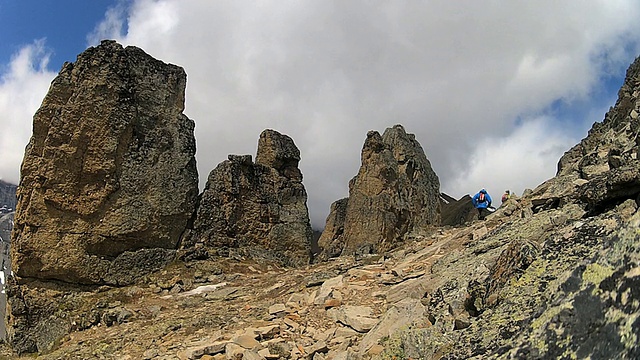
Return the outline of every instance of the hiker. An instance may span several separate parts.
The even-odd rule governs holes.
[[[511,197],[510,190],[505,190],[505,193],[502,195],[501,202],[505,203],[503,202],[505,202]]]
[[[485,189],[482,189],[472,198],[472,202],[475,208],[478,209],[478,216],[479,220],[484,220],[486,216],[489,212],[488,208],[491,206],[492,201],[490,196]]]

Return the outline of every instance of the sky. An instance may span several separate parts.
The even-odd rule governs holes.
[[[554,176],[559,157],[586,136],[593,123],[602,121],[607,110],[614,105],[628,66],[640,53],[640,2],[636,0],[534,1],[488,1],[269,0],[255,1],[165,0],[0,0],[0,178],[18,184],[20,163],[31,134],[32,118],[62,64],[103,39],[114,39],[124,45],[137,46],[158,59],[184,67],[188,77],[185,114],[194,120],[201,190],[210,171],[230,154],[255,154],[260,132],[269,128],[291,136],[299,148],[312,225],[322,229],[332,201],[348,196],[348,182],[358,171],[362,146],[368,130],[380,131],[399,123],[419,141],[440,180],[441,191],[458,198],[485,188],[497,200],[506,188],[518,194]]]

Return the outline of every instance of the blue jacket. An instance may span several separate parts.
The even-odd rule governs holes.
[[[472,199],[472,202],[475,208],[487,208],[492,205],[491,204],[492,201],[491,198],[484,188],[482,190],[475,195]],[[480,203],[479,198],[481,193],[485,194],[484,195],[484,201]]]

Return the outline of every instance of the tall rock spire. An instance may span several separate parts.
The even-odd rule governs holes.
[[[33,133],[22,164],[12,249],[13,269],[18,278],[54,279],[72,283],[97,284],[130,284],[140,271],[151,269],[169,261],[183,231],[195,208],[198,193],[195,154],[194,122],[183,114],[186,74],[181,67],[164,63],[151,57],[139,48],[122,46],[113,41],[103,41],[99,46],[90,48],[78,56],[76,63],[66,63],[52,84],[33,120]]]
[[[277,262],[289,266],[298,266],[310,264],[312,231],[309,219],[307,204],[307,195],[298,166],[300,152],[291,137],[269,129],[262,132],[259,139],[256,163],[252,162],[251,155],[230,155],[229,159],[219,164],[210,174],[204,191],[201,197],[193,227],[183,244],[187,256],[223,256],[236,255]]]
[[[357,175],[349,183],[349,197],[344,211],[344,202],[331,206],[336,213],[329,216],[330,220],[319,241],[319,246],[324,249],[330,249],[334,253],[342,247],[342,254],[364,254],[381,252],[395,247],[404,240],[404,236],[418,229],[423,229],[440,224],[439,189],[439,179],[433,170],[422,148],[413,134],[407,134],[401,125],[396,125],[391,128],[386,129],[382,136],[377,131],[369,131],[361,152],[361,166]],[[340,214],[344,214],[344,220],[334,218]],[[336,240],[343,241],[342,245],[336,244]]]

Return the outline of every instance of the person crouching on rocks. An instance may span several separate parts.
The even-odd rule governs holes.
[[[502,199],[501,200],[503,204],[505,202],[511,197],[510,190],[505,190],[505,192],[502,196]]]
[[[478,216],[479,220],[485,220],[485,218],[489,213],[488,209],[491,205],[492,200],[490,196],[485,189],[481,189],[472,199],[472,202],[475,208],[478,209]]]

